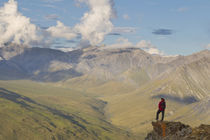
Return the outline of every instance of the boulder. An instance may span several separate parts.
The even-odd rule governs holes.
[[[155,122],[152,122],[153,130],[153,131],[149,133],[145,139],[146,140],[210,140],[210,125],[202,125],[198,127],[193,129],[188,125],[186,125],[180,122],[174,122],[159,121]]]

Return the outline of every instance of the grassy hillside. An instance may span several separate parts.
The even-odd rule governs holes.
[[[155,117],[157,109],[157,105],[161,97],[165,97],[167,102],[166,117],[167,120],[176,121],[181,121],[189,124],[193,126],[198,125],[201,123],[209,123],[209,111],[204,111],[200,112],[200,110],[208,110],[209,104],[209,100],[203,101],[210,96],[210,87],[209,89],[210,82],[209,71],[210,67],[209,58],[203,58],[199,60],[179,67],[178,67],[173,71],[157,78],[139,87],[139,89],[130,91],[125,94],[121,95],[113,92],[112,96],[109,96],[102,98],[109,103],[106,107],[106,113],[109,119],[112,124],[116,125],[138,134],[144,134],[152,129],[150,125],[151,121],[155,120]],[[103,90],[108,91],[105,89],[100,89]],[[124,87],[120,88],[123,90]]]
[[[29,139],[33,140],[42,139],[44,140],[49,139],[54,139],[87,140],[119,140],[117,139],[123,140],[136,139],[133,135],[114,126],[109,123],[105,120],[103,109],[106,104],[105,102],[88,96],[83,93],[67,88],[58,87],[51,84],[37,83],[29,81],[0,81],[0,118],[1,116],[0,123],[1,123],[0,130],[0,139],[6,139],[10,140],[16,139],[20,140]]]

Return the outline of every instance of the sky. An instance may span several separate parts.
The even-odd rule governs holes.
[[[151,54],[170,55],[187,55],[206,49],[210,49],[210,0],[0,0],[0,44],[11,42],[23,44],[46,46],[66,50],[70,50],[78,47],[91,45],[102,46],[109,48],[129,47],[131,46],[143,49]]]

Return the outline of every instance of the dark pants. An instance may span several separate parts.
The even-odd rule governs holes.
[[[156,120],[160,119],[159,118],[159,113],[162,112],[162,117],[161,121],[165,120],[164,119],[164,109],[163,111],[159,110],[158,109],[156,116]]]

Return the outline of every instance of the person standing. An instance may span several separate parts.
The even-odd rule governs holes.
[[[161,121],[165,120],[164,119],[165,110],[166,106],[166,103],[164,98],[161,98],[161,101],[159,102],[158,109],[156,116],[156,120],[160,119],[159,118],[159,114],[162,113],[162,117]]]

